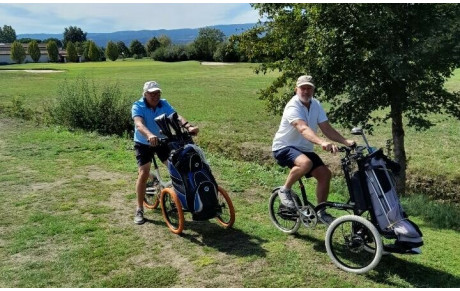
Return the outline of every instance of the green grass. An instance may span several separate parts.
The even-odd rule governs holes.
[[[283,182],[287,171],[259,160],[270,161],[271,140],[279,122],[279,116],[272,116],[264,111],[264,103],[257,99],[257,90],[268,85],[276,74],[266,76],[253,74],[250,63],[230,66],[202,66],[195,62],[167,64],[145,60],[74,64],[31,64],[0,67],[0,107],[9,105],[16,96],[22,98],[29,109],[40,110],[46,100],[57,97],[57,88],[65,78],[71,79],[84,75],[97,84],[114,82],[120,84],[124,94],[135,100],[140,97],[142,84],[149,79],[158,80],[164,89],[164,95],[179,112],[202,128],[197,143],[205,148],[214,173],[222,186],[228,190],[236,207],[236,222],[233,229],[224,230],[215,222],[193,222],[187,215],[183,236],[177,236],[168,231],[158,210],[145,213],[149,222],[139,227],[131,222],[134,216],[136,167],[131,140],[69,130],[56,126],[44,127],[0,114],[0,253],[0,287],[411,287],[458,287],[460,282],[458,206],[429,200],[422,196],[405,197],[402,204],[424,233],[423,254],[418,256],[385,256],[375,270],[365,275],[357,276],[338,270],[327,256],[324,245],[325,227],[320,225],[314,230],[301,228],[298,235],[287,236],[274,229],[268,217],[267,204],[271,189]],[[409,171],[412,176],[452,181],[460,177],[455,145],[460,142],[458,132],[460,121],[449,119],[422,133],[406,129],[406,150],[409,157]],[[4,72],[4,68],[43,68],[64,70],[64,73],[34,74],[23,72]],[[390,134],[388,126],[380,126],[369,140],[382,148]],[[342,201],[345,192],[343,180],[333,179],[331,199]],[[455,90],[460,74],[459,70],[446,86]],[[315,186],[310,181],[307,189],[311,194]],[[337,166],[338,156],[329,160]],[[433,119],[441,121],[441,117],[433,115]]]
[[[181,237],[170,233],[163,221],[159,211],[146,211],[148,222],[140,227],[132,223],[135,202],[134,187],[136,168],[133,153],[126,141],[115,137],[102,137],[91,133],[71,132],[57,128],[36,127],[33,123],[1,117],[0,122],[0,171],[5,174],[0,181],[0,287],[259,287],[457,287],[460,281],[457,243],[460,238],[458,230],[458,216],[449,226],[438,220],[437,211],[444,211],[442,215],[458,215],[458,209],[445,209],[422,198],[404,198],[404,204],[412,218],[421,228],[424,234],[423,254],[418,256],[385,256],[376,269],[365,275],[357,276],[338,270],[331,262],[326,253],[324,243],[325,227],[321,225],[311,231],[302,227],[297,235],[287,236],[275,229],[268,218],[267,204],[271,187],[281,183],[285,173],[280,169],[248,162],[230,160],[217,154],[207,153],[214,172],[221,185],[229,191],[236,209],[236,222],[233,229],[225,230],[212,220],[208,222],[193,222],[187,214],[184,233]],[[334,180],[332,199],[343,200],[343,184]],[[308,190],[311,194],[314,185],[309,182]]]

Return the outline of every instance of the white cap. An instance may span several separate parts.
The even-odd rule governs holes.
[[[157,82],[153,81],[149,81],[145,83],[143,89],[143,93],[149,92],[162,91]]]

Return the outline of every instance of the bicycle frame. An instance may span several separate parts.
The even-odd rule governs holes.
[[[172,182],[171,180],[167,181],[163,181],[161,178],[161,177],[158,165],[154,154],[152,158],[152,161],[154,165],[153,172],[151,168],[150,175],[151,177],[155,177],[159,182],[162,187],[163,188],[167,188],[172,186]]]

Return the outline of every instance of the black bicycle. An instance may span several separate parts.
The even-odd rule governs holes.
[[[273,189],[269,202],[269,212],[271,221],[281,231],[288,234],[296,233],[302,224],[306,227],[313,228],[317,225],[319,219],[317,213],[327,208],[348,212],[347,214],[336,219],[328,226],[325,241],[327,253],[336,266],[346,271],[356,273],[364,273],[373,269],[380,261],[383,254],[391,253],[412,254],[420,254],[419,246],[423,245],[421,238],[421,233],[416,225],[408,219],[401,207],[394,191],[394,182],[391,170],[396,171],[397,165],[384,156],[382,150],[375,150],[370,147],[362,130],[354,127],[352,134],[362,136],[367,146],[340,147],[339,152],[345,153],[341,160],[341,166],[346,181],[349,197],[347,202],[324,202],[314,206],[308,199],[302,179],[298,181],[300,187],[301,195],[293,194],[295,209],[291,210],[282,205],[278,194],[280,187]],[[404,227],[413,233],[411,239],[397,233],[396,227]],[[396,216],[397,212],[401,212],[403,216]],[[419,234],[418,239],[415,234]]]

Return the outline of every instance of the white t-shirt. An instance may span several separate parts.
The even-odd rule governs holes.
[[[274,138],[272,146],[272,151],[276,151],[288,146],[292,146],[295,147],[301,151],[308,152],[313,152],[313,144],[302,136],[298,131],[291,123],[296,120],[304,120],[312,131],[317,132],[318,124],[327,121],[328,119],[324,110],[318,100],[314,98],[311,99],[310,109],[303,105],[297,95],[294,95],[287,104],[284,110],[279,128]]]

